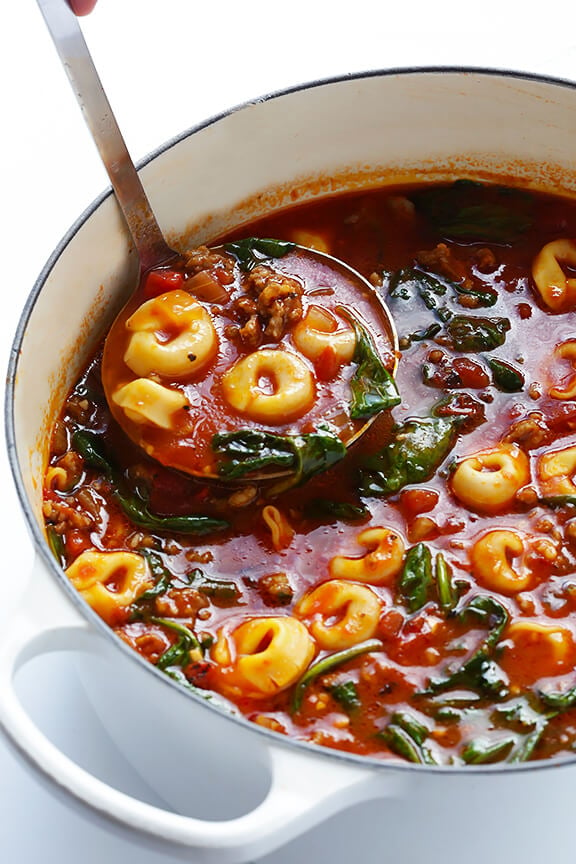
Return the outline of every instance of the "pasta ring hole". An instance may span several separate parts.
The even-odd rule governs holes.
[[[263,369],[256,382],[256,388],[264,395],[274,395],[278,392],[279,386],[277,376],[271,371]]]
[[[257,645],[249,652],[251,655],[255,655],[263,653],[268,649],[272,642],[274,637],[274,631],[270,627],[262,637]]]
[[[121,594],[127,587],[127,582],[129,574],[125,565],[114,570],[104,582],[102,583],[106,589],[112,593]]]

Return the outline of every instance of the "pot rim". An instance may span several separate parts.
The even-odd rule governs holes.
[[[372,770],[383,770],[395,772],[421,772],[451,775],[506,774],[519,771],[531,772],[571,767],[576,757],[556,760],[552,759],[525,763],[466,766],[417,764],[380,759],[342,751],[291,738],[249,721],[241,714],[229,709],[224,698],[204,697],[195,691],[187,689],[151,664],[116,636],[111,629],[81,598],[56,562],[30,507],[17,456],[14,422],[14,397],[19,360],[23,338],[38,297],[55,265],[79,230],[113,192],[111,185],[92,201],[66,232],[42,268],[25,303],[15,332],[8,363],[4,409],[4,419],[8,459],[22,510],[37,553],[51,575],[83,616],[95,626],[101,635],[113,640],[115,647],[163,683],[197,704],[259,736],[271,746],[294,748],[315,758],[338,760],[343,763]],[[238,104],[201,121],[168,140],[137,162],[136,166],[139,170],[187,138],[245,108],[296,93],[328,85],[363,79],[397,76],[458,74],[522,80],[576,90],[576,81],[544,74],[496,67],[431,65],[376,69],[321,78],[273,91]]]

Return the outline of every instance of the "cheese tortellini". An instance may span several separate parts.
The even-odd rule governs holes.
[[[130,606],[142,594],[154,584],[148,564],[144,558],[138,554],[126,551],[103,552],[95,550],[85,550],[75,560],[65,572],[71,582],[92,608],[109,624],[115,624],[119,612]]]
[[[332,579],[348,579],[354,581],[370,583],[376,585],[390,585],[402,568],[405,546],[402,538],[398,533],[387,527],[375,527],[363,530],[357,537],[357,542],[370,550],[363,556],[359,558],[354,558],[343,556],[336,556],[329,562],[329,571]]]
[[[572,374],[566,386],[555,386],[550,388],[549,393],[551,397],[561,400],[572,400],[576,398],[576,374]],[[568,340],[558,345],[554,352],[555,356],[561,359],[569,360],[574,370],[576,368],[576,340]]]
[[[461,460],[451,477],[451,485],[454,495],[466,506],[478,511],[488,513],[495,513],[512,504],[518,491],[530,481],[530,467],[528,457],[516,444],[503,443],[496,447],[478,452]]]
[[[245,696],[255,699],[267,698],[288,688],[298,680],[310,663],[315,653],[315,643],[303,623],[292,617],[255,617],[244,622],[229,634],[221,630],[212,649],[212,658],[219,666],[218,679],[223,690],[231,695]]]
[[[123,410],[129,420],[140,425],[148,425],[168,430],[174,427],[174,415],[187,406],[188,402],[184,394],[177,390],[168,388],[154,381],[144,378],[139,378],[117,389],[112,397],[113,402]]]
[[[262,510],[262,516],[267,528],[270,532],[273,547],[278,551],[289,546],[295,533],[289,521],[283,512],[273,505],[266,505]]]
[[[237,411],[253,420],[270,424],[283,424],[299,418],[310,410],[315,400],[315,385],[312,373],[304,361],[294,353],[278,349],[263,348],[239,359],[222,377],[222,391],[227,402]]]
[[[553,498],[557,496],[576,496],[576,484],[574,480],[576,473],[576,446],[569,447],[550,451],[540,456],[537,466],[538,477],[541,491],[544,497]]]
[[[572,267],[576,267],[576,241],[569,239],[557,239],[546,244],[540,251],[533,262],[532,271],[533,280],[540,295],[545,304],[553,311],[560,311],[576,302],[576,278],[569,278],[562,269],[562,264],[566,264]]]
[[[340,365],[351,362],[356,348],[356,339],[354,330],[348,325],[339,327],[339,322],[331,312],[320,307],[312,305],[308,309],[304,318],[296,324],[292,333],[294,344],[301,353],[313,362],[318,360],[325,351],[330,351]]]
[[[339,580],[330,580],[320,585],[304,596],[298,604],[295,611],[297,615],[310,621],[309,629],[319,646],[324,649],[333,651],[347,648],[374,636],[379,622],[381,603],[376,594],[369,587]]]
[[[124,360],[128,367],[138,376],[145,377],[153,373],[173,379],[180,379],[199,374],[213,361],[218,349],[218,338],[210,314],[198,301],[185,291],[175,290],[145,302],[126,321],[125,327],[131,334]]]
[[[470,553],[473,572],[479,583],[489,589],[507,595],[512,595],[529,589],[533,586],[535,577],[533,572],[526,562],[526,554],[529,548],[527,540],[517,532],[506,529],[496,529],[485,534],[474,543]],[[542,537],[539,541],[538,549],[541,555],[552,560],[558,555],[554,542]]]
[[[542,677],[551,677],[563,674],[572,670],[576,657],[576,645],[572,631],[567,627],[552,623],[545,623],[530,619],[517,619],[508,625],[501,645],[502,651],[499,661],[515,686],[530,686]]]

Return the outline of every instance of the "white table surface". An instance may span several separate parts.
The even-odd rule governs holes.
[[[202,3],[191,0],[100,0],[95,12],[83,21],[84,32],[132,155],[137,161],[166,140],[205,118],[251,98],[303,81],[376,68],[436,65],[497,67],[576,79],[576,15],[571,0],[535,5],[503,0],[486,0],[477,6],[449,0],[426,3],[355,0],[351,3],[299,0],[281,4],[260,0]],[[0,76],[3,114],[0,150],[2,253],[1,278],[0,351],[4,369],[21,309],[44,262],[68,227],[108,182],[34,0],[3,0],[0,16]],[[173,859],[123,840],[79,815],[40,784],[0,739],[0,861],[8,863],[121,861],[125,864],[171,864]],[[40,725],[72,754],[82,747],[85,760],[97,759],[102,773],[136,794],[148,794],[97,725],[65,659],[53,656],[24,671],[21,688],[24,700]],[[0,577],[0,628],[25,591],[33,554],[18,505],[2,442],[0,454],[0,512],[3,538]],[[302,858],[301,849],[268,858],[278,864]],[[320,853],[313,855],[313,837],[305,859],[325,860]]]

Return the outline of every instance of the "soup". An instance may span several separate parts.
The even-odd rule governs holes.
[[[576,442],[576,335],[572,322],[576,285],[576,205],[567,199],[464,180],[451,184],[384,188],[329,198],[270,215],[222,241],[234,248],[246,235],[314,247],[342,259],[368,277],[392,312],[400,339],[396,391],[358,442],[332,460],[309,456],[324,434],[317,416],[299,430],[259,423],[239,449],[234,434],[245,434],[242,411],[228,404],[235,430],[221,429],[222,415],[209,431],[210,471],[220,475],[221,485],[209,485],[152,461],[119,429],[104,399],[98,353],[69,395],[54,429],[45,483],[44,513],[50,546],[73,584],[119,638],[181,684],[280,734],[371,757],[434,764],[474,764],[571,756],[576,745]],[[237,355],[261,352],[280,342],[247,301],[228,333]],[[357,356],[340,363],[329,353],[306,362],[343,399],[340,387],[362,368]],[[364,336],[377,347],[381,338],[372,319],[359,330],[346,317],[326,327],[328,335],[353,327],[356,347]],[[218,282],[219,264],[202,249],[189,253],[208,262],[195,272]],[[308,296],[303,313],[289,322],[279,338],[290,340],[314,300]],[[260,478],[256,469],[276,470],[287,469],[281,483]],[[208,317],[219,315],[215,298],[201,301]],[[118,348],[119,370],[128,349]],[[393,368],[382,349],[382,368]],[[250,340],[242,348],[242,327]]]

